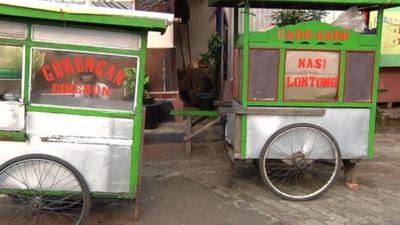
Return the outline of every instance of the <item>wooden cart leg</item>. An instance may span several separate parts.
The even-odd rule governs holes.
[[[227,187],[229,188],[233,186],[233,178],[235,170],[235,162],[232,160],[230,160],[230,162],[228,170],[227,183]]]
[[[134,221],[138,221],[140,219],[141,203],[141,185],[138,185],[136,193],[135,201],[134,214]]]
[[[192,118],[191,116],[187,116],[186,119],[186,125],[185,136],[190,136],[192,131]],[[189,157],[191,155],[192,147],[192,143],[191,139],[190,139],[185,142],[186,152],[186,153]]]

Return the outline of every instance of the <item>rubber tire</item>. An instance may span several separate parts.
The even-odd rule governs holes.
[[[341,157],[341,151],[338,144],[336,140],[329,132],[322,128],[316,125],[307,123],[295,123],[282,128],[275,132],[269,139],[264,146],[259,159],[259,172],[265,186],[266,186],[275,194],[284,199],[292,201],[307,201],[318,198],[323,194],[334,184],[340,169],[342,160]],[[284,195],[277,191],[275,189],[268,181],[265,175],[265,166],[264,155],[267,153],[268,147],[275,138],[279,135],[287,130],[298,127],[307,127],[315,129],[321,132],[331,139],[335,146],[338,156],[338,164],[334,175],[332,180],[323,190],[316,194],[308,197],[302,198],[292,198],[288,196]]]
[[[90,211],[91,203],[91,197],[89,189],[87,184],[85,180],[82,175],[81,175],[77,169],[67,162],[59,158],[50,155],[40,154],[30,154],[26,155],[23,155],[12,159],[6,162],[0,166],[0,174],[1,174],[3,170],[12,165],[21,161],[26,160],[35,159],[51,161],[59,164],[63,166],[71,172],[75,177],[78,181],[82,189],[84,199],[86,203],[83,207],[83,212],[80,219],[76,225],[85,225],[88,216]]]

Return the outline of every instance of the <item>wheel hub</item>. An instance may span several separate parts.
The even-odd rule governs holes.
[[[42,208],[43,204],[43,199],[41,197],[37,196],[35,197],[33,197],[30,202],[30,206],[33,208],[38,209]]]
[[[293,163],[296,167],[300,169],[304,169],[306,168],[308,164],[306,158],[305,160],[305,156],[304,153],[300,152],[296,152],[298,153],[294,153],[292,157]]]

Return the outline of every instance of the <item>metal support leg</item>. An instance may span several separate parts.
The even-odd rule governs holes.
[[[140,152],[138,170],[138,178],[135,200],[134,217],[134,221],[138,221],[140,219],[141,201],[141,197],[142,191],[141,193],[142,179],[142,168],[143,158],[144,138],[144,123],[146,116],[146,109],[147,108],[143,107],[143,112],[141,132],[141,136]]]
[[[187,116],[186,119],[186,125],[185,136],[190,136],[192,131],[192,118],[191,116]],[[186,150],[186,154],[190,156],[191,154],[192,146],[192,142],[190,138],[188,141],[187,139],[185,143]]]

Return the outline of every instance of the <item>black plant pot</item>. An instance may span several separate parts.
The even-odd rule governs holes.
[[[156,129],[159,125],[159,119],[160,107],[160,103],[155,102],[153,98],[146,98],[148,99],[143,99],[143,104],[146,108],[145,128],[146,129]]]
[[[198,106],[200,110],[214,110],[214,100],[215,98],[213,94],[211,93],[207,93],[201,92],[196,94],[198,101]]]

